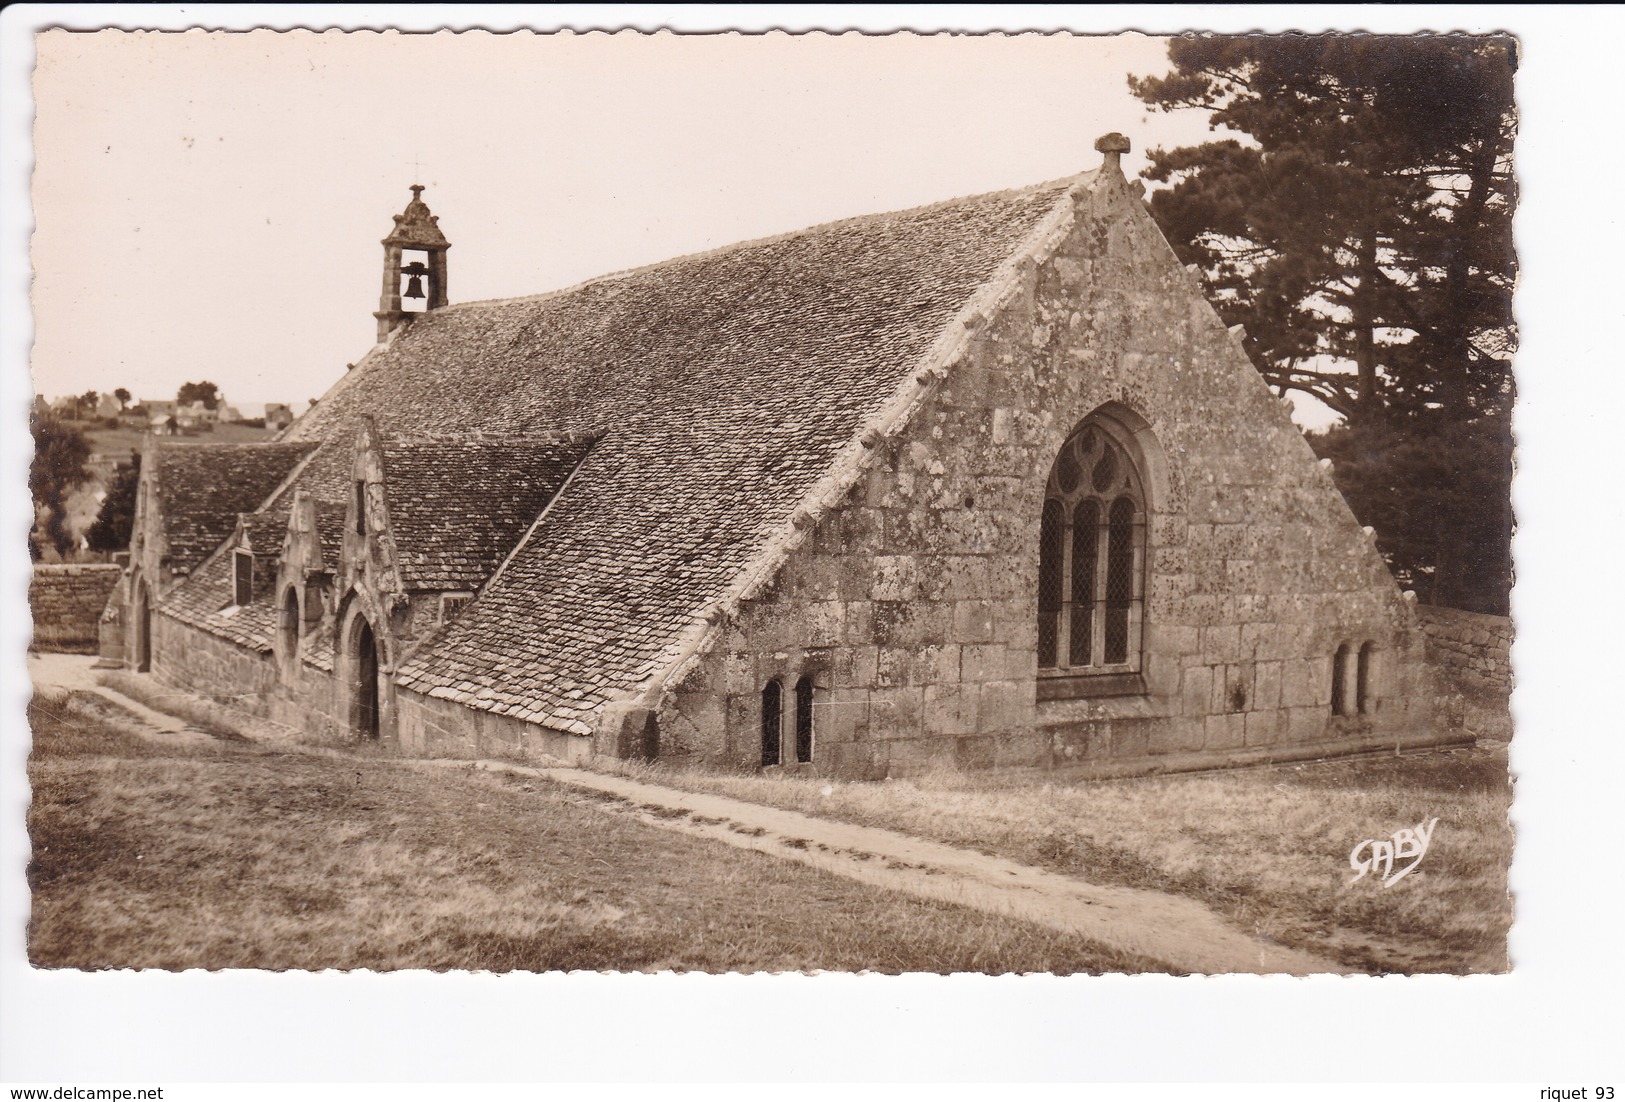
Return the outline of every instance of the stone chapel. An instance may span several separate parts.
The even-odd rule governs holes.
[[[1194,768],[1460,740],[1435,714],[1437,690],[1415,611],[1294,424],[1163,238],[1118,162],[1129,143],[1115,133],[1096,143],[1104,163],[1073,178],[835,223],[684,257],[532,297],[453,304],[447,294],[447,241],[418,187],[386,239],[376,345],[310,410],[270,443],[197,445],[148,440],[129,565],[103,617],[103,658],[323,739],[376,740],[411,755],[585,758],[595,754],[689,760],[722,769],[796,768],[850,778],[904,775],[938,767],[1070,767],[1101,774]]]

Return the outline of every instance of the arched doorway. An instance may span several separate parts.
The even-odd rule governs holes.
[[[376,640],[370,624],[364,617],[358,616],[354,636],[354,667],[355,675],[352,716],[352,728],[360,738],[377,739],[380,733],[379,668]]]
[[[137,672],[150,672],[151,662],[151,611],[149,593],[146,583],[142,582],[138,585],[135,612],[135,641],[133,664]]]

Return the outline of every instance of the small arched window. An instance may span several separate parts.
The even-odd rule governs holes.
[[[1039,529],[1037,662],[1041,677],[1051,684],[1040,686],[1041,698],[1071,695],[1060,682],[1074,680],[1081,695],[1095,690],[1106,692],[1143,691],[1137,676],[1139,670],[1143,624],[1147,504],[1142,480],[1129,434],[1104,417],[1086,423],[1066,441],[1051,470]]]
[[[1347,668],[1351,649],[1346,643],[1339,646],[1334,655],[1332,667],[1331,700],[1331,710],[1334,715],[1347,715]]]
[[[761,715],[762,755],[761,759],[764,766],[778,765],[781,761],[781,732],[783,707],[782,688],[777,679],[768,681],[762,692]]]
[[[795,687],[795,760],[799,763],[808,763],[812,761],[814,729],[814,687],[811,677],[801,677]]]

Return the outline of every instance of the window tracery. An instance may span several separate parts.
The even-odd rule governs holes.
[[[1138,673],[1143,628],[1146,501],[1141,475],[1128,444],[1101,418],[1087,423],[1066,440],[1051,469],[1040,526],[1037,642],[1039,675],[1051,679]]]

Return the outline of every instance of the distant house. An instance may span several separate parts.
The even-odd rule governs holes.
[[[289,405],[281,403],[267,403],[265,409],[265,425],[267,429],[280,430],[285,428],[293,422],[294,416]]]
[[[174,416],[180,428],[184,430],[190,429],[194,430],[211,431],[219,421],[219,410],[208,408],[203,402],[193,402],[178,407],[175,411]]]
[[[113,394],[99,394],[95,411],[95,418],[103,420],[117,418],[123,410],[123,405]]]
[[[174,435],[179,428],[175,415],[176,402],[172,401],[155,401],[142,401],[141,406],[146,428],[157,435]]]
[[[243,421],[244,417],[237,407],[233,406],[223,405],[218,408],[218,418],[221,423],[237,423]]]

